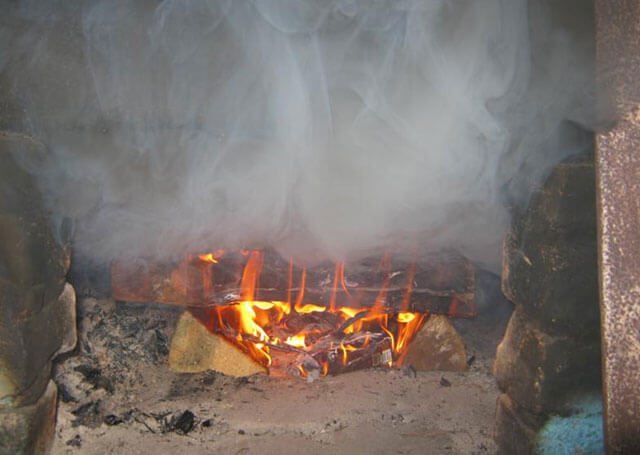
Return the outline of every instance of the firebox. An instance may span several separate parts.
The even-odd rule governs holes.
[[[203,0],[5,2],[0,23],[0,381],[0,453],[300,453],[603,453],[634,453],[638,446],[635,356],[636,236],[633,198],[637,120],[633,64],[623,58],[634,53],[636,7],[629,2],[519,0],[455,1],[327,1]]]
[[[311,380],[320,376],[374,366],[400,365],[410,343],[430,314],[472,317],[476,315],[474,295],[475,274],[469,261],[452,253],[428,256],[421,264],[396,258],[388,251],[379,258],[366,258],[355,263],[321,263],[310,267],[285,260],[274,252],[257,250],[226,251],[219,249],[213,252],[189,256],[175,266],[159,265],[140,260],[134,265],[114,263],[111,269],[112,295],[116,300],[144,302],[148,301],[183,305],[213,333],[219,334],[248,354],[257,364],[271,372],[277,369]],[[181,360],[170,355],[170,365],[179,369]],[[218,364],[217,371],[230,372],[227,366]]]

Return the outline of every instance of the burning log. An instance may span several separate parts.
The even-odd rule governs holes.
[[[249,353],[242,350],[229,340],[240,336],[244,341],[269,347],[278,374],[284,373],[313,380],[328,374],[333,375],[377,366],[391,367],[393,362],[393,342],[391,336],[384,333],[364,331],[348,334],[343,333],[344,328],[335,329],[318,339],[306,349],[262,339],[246,334],[235,334],[228,332],[223,334],[211,333],[204,324],[186,311],[180,318],[171,347],[169,358],[170,367],[173,371],[190,373],[213,370],[234,376],[247,376],[268,371],[252,359]]]
[[[290,368],[293,373],[300,376],[314,379],[319,376],[329,374],[333,375],[378,366],[391,367],[393,362],[392,343],[391,337],[381,333],[363,332],[341,339],[331,336],[313,345],[309,352],[305,352],[297,357]]]
[[[335,329],[336,325],[340,324],[341,320],[338,314],[324,311],[323,312],[301,313],[293,313],[287,316],[284,321],[285,327],[291,331],[296,332],[317,333],[324,334]]]
[[[271,251],[258,252],[261,260],[252,262],[252,256],[257,252],[221,252],[189,256],[179,263],[162,263],[141,259],[132,263],[114,262],[111,269],[112,295],[115,300],[138,302],[151,302],[199,307],[225,304],[245,298],[241,284],[244,276],[249,272],[255,274],[251,300],[308,303],[327,308],[352,307],[369,308],[380,305],[386,308],[413,312],[443,314],[461,317],[472,317],[476,315],[475,300],[475,272],[471,263],[459,254],[450,252],[434,254],[414,263],[401,258],[368,258],[352,263],[325,263],[310,267],[292,263]]]
[[[223,318],[225,310],[232,311],[241,316],[251,305],[247,303],[205,309],[193,309],[194,317],[188,311],[181,317],[171,349],[170,364],[173,370],[183,372],[197,372],[210,369],[236,376],[248,375],[267,371],[271,374],[287,374],[304,378],[310,381],[329,374],[333,375],[371,367],[390,367],[396,364],[410,365],[417,370],[433,370],[462,371],[467,368],[464,344],[446,316],[433,315],[423,327],[426,316],[415,313],[396,313],[385,311],[360,310],[353,316],[325,311],[302,315],[293,312],[280,318],[273,318],[261,327],[254,323],[268,314],[251,313],[254,330],[234,317]],[[306,319],[308,326],[297,325],[293,330],[287,323],[290,316],[299,322]],[[260,306],[254,310],[268,312],[278,307]],[[243,369],[249,359],[249,369]],[[408,345],[415,336],[415,344]]]

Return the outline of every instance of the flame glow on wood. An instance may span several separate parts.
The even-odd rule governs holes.
[[[302,268],[300,276],[294,276],[292,263],[289,264],[287,301],[268,301],[256,300],[256,293],[263,265],[263,253],[259,250],[242,251],[247,259],[243,269],[239,298],[226,305],[217,305],[204,310],[208,327],[212,331],[223,335],[241,347],[253,358],[266,367],[272,366],[272,350],[295,352],[299,354],[311,353],[321,344],[324,351],[338,353],[337,359],[345,367],[355,358],[362,357],[365,352],[371,353],[371,344],[384,342],[391,345],[382,354],[380,363],[389,367],[400,361],[410,341],[421,327],[428,314],[405,311],[411,298],[413,275],[409,271],[402,309],[391,313],[384,305],[389,279],[385,280],[373,307],[363,308],[336,305],[336,295],[339,289],[351,298],[345,278],[345,262],[337,262],[332,279],[333,287],[328,307],[305,302],[306,268]],[[207,275],[215,274],[217,261],[225,252],[218,251],[199,255],[199,259],[207,265]],[[315,357],[324,376],[331,371],[329,356]],[[390,272],[389,259],[386,254],[380,265],[380,270]],[[297,367],[299,374],[305,378],[309,373],[302,361]]]

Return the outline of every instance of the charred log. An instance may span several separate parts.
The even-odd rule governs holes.
[[[434,254],[414,263],[402,258],[381,261],[377,257],[344,264],[322,263],[308,268],[285,260],[275,252],[265,251],[253,298],[257,300],[307,303],[327,307],[372,307],[376,305],[398,310],[466,317],[475,317],[475,270],[469,260],[454,252]],[[118,262],[111,265],[112,295],[115,300],[138,302],[153,302],[198,307],[221,305],[243,299],[241,281],[247,257],[240,252],[230,252],[210,263],[197,256],[191,256],[181,262],[165,263],[142,259],[130,263]]]

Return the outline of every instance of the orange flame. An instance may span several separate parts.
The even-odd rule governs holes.
[[[240,298],[231,304],[214,307],[213,328],[244,348],[255,360],[266,366],[272,366],[271,348],[282,350],[286,344],[291,349],[306,351],[312,348],[314,333],[306,333],[304,329],[297,332],[291,330],[281,322],[288,316],[328,312],[335,314],[344,334],[355,334],[358,342],[340,342],[336,347],[341,364],[347,366],[353,353],[370,345],[370,333],[385,333],[389,338],[394,358],[400,360],[410,341],[421,327],[427,315],[407,311],[411,294],[415,265],[410,272],[402,304],[403,310],[397,313],[390,313],[385,309],[386,297],[391,275],[391,258],[386,254],[379,267],[385,272],[385,281],[373,307],[368,309],[345,306],[338,307],[336,296],[340,287],[350,299],[345,278],[345,262],[338,262],[335,267],[333,286],[330,297],[329,307],[304,302],[307,274],[306,267],[302,269],[299,286],[294,304],[292,295],[293,281],[293,264],[289,261],[288,276],[289,288],[286,301],[265,301],[258,298],[257,291],[263,264],[263,253],[258,250],[244,250],[240,253],[247,258],[243,269],[240,287]],[[216,252],[197,256],[200,260],[214,265],[221,256]],[[318,364],[322,375],[328,374],[331,367],[328,360],[320,360]],[[306,377],[308,373],[301,364],[298,369],[301,376]],[[391,366],[391,360],[385,361]]]
[[[302,348],[306,348],[306,342],[305,335],[296,335],[288,337],[285,341],[285,343],[291,346]]]
[[[214,263],[218,263],[218,259],[222,258],[225,254],[225,250],[220,249],[213,252],[198,255],[198,257],[201,261],[205,262]]]

